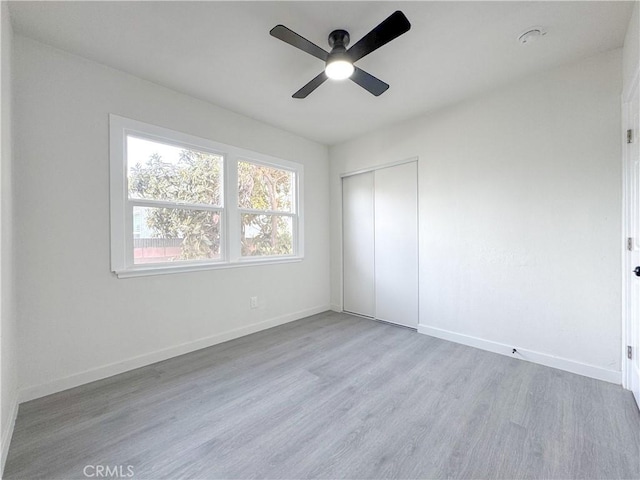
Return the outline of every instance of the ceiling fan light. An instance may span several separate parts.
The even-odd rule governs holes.
[[[348,78],[352,75],[354,71],[354,67],[352,63],[346,60],[334,60],[334,61],[327,63],[325,70],[326,75],[331,79],[338,80],[343,80]]]

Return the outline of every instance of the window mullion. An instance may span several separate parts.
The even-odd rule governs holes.
[[[235,262],[241,257],[241,227],[240,214],[238,206],[238,159],[236,155],[229,155],[227,162],[227,173],[226,177],[227,183],[225,191],[226,193],[227,229],[227,247],[228,261]]]
[[[208,204],[186,203],[146,199],[139,199],[131,198],[127,200],[130,206],[135,207],[166,208],[178,209],[193,210],[222,211],[223,207]]]
[[[239,208],[238,210],[240,214],[248,214],[263,215],[286,216],[293,217],[297,214],[291,212],[277,211],[270,210],[250,209]]]

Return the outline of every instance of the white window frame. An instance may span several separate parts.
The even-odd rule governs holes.
[[[304,238],[303,201],[304,170],[303,165],[263,154],[141,122],[116,115],[110,113],[110,211],[111,233],[111,269],[119,278],[123,278],[267,264],[298,262],[304,258]],[[149,200],[128,200],[126,141],[127,134],[168,144],[222,156],[224,177],[222,189],[223,195],[221,206],[203,206],[203,209],[220,211],[221,225],[220,259],[210,260],[190,260],[173,263],[133,264],[133,205],[160,206],[175,208],[191,208],[183,203]],[[292,226],[293,252],[289,255],[259,256],[241,256],[241,213],[246,210],[238,207],[238,182],[237,173],[238,161],[244,161],[294,172],[294,195],[291,215],[293,219]],[[274,212],[280,216],[284,213]]]
[[[294,250],[293,255],[296,255],[296,248],[299,244],[298,239],[299,199],[297,194],[299,187],[296,181],[298,176],[297,171],[290,167],[265,161],[264,159],[252,158],[248,156],[241,156],[234,159],[234,171],[237,172],[237,166],[238,162],[244,162],[273,168],[290,172],[294,174],[293,196],[292,201],[292,212],[252,209],[242,208],[238,206],[238,214],[236,215],[238,220],[238,228],[240,228],[240,217],[244,214],[287,216],[292,218],[292,241]],[[242,256],[240,243],[233,245],[239,249],[235,253],[239,262],[248,262],[255,261],[256,258],[280,258],[287,257],[282,255],[253,257],[254,256]],[[236,198],[236,206],[239,203]],[[237,185],[237,178],[234,184]],[[237,188],[235,193],[237,194]]]

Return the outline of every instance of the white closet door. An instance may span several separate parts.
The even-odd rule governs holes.
[[[413,162],[375,171],[375,196],[374,214],[375,222],[375,315],[377,319],[416,328],[418,324],[418,259],[417,206],[417,163]]]
[[[372,317],[375,315],[374,262],[374,173],[370,172],[343,178],[343,275],[344,279],[343,300],[343,307],[344,311]]]

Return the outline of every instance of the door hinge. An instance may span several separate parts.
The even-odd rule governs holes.
[[[627,357],[628,359],[632,359],[633,357],[633,350],[632,346],[627,346]]]
[[[627,144],[629,144],[633,143],[633,131],[632,129],[628,129],[627,132]]]
[[[633,251],[633,239],[632,237],[628,237],[627,240],[627,250],[629,251]]]

